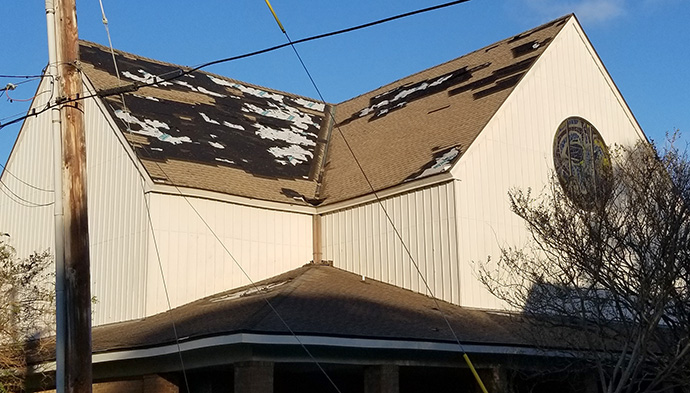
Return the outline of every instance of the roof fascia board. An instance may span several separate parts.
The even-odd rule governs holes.
[[[436,175],[423,178],[418,180],[407,182],[382,190],[350,199],[322,206],[316,207],[316,214],[323,214],[350,208],[406,193],[420,189],[456,180],[448,170],[446,172]]]
[[[149,174],[139,159],[124,135],[115,121],[107,110],[103,101],[100,97],[96,96],[92,98],[99,109],[103,117],[127,154],[131,162],[133,163],[140,175],[145,180],[144,189],[149,190],[153,187],[154,183]],[[94,86],[85,74],[83,79],[86,90],[89,94],[98,94]]]
[[[211,200],[271,210],[313,215],[322,214],[353,207],[427,187],[444,183],[454,180],[448,171],[441,174],[402,184],[374,193],[324,206],[314,207],[256,199],[206,190],[153,183],[145,193],[151,194],[172,195],[184,197],[191,197]]]
[[[298,205],[251,198],[212,191],[192,188],[169,185],[153,183],[150,189],[145,192],[148,194],[172,195],[182,197],[190,197],[217,201],[252,207],[285,212],[297,213],[313,215],[316,214],[316,208],[311,206]]]
[[[296,336],[243,333],[203,338],[178,344],[170,344],[158,347],[97,353],[93,354],[92,359],[94,364],[140,359],[171,355],[181,352],[193,351],[224,346],[243,344],[296,346],[300,347],[304,345],[343,348],[351,348],[375,350],[405,350],[443,352],[465,352],[479,354],[572,357],[572,351],[547,350],[531,347],[512,345],[463,344],[462,349],[455,343],[445,343],[425,341],[372,339],[301,335]],[[49,371],[52,364],[46,364]]]
[[[632,126],[635,130],[641,140],[649,141],[631,110],[601,59],[575,15],[573,15],[561,31],[568,25],[572,25],[575,29],[594,62],[614,95],[626,114]]]

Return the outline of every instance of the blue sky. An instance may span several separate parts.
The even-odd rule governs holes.
[[[678,128],[685,133],[684,141],[690,140],[690,28],[690,0],[472,0],[466,3],[339,36],[299,45],[298,50],[327,101],[337,103],[426,68],[436,65],[571,12],[576,14],[588,36],[640,124],[650,139],[663,142],[666,133]],[[277,26],[263,0],[241,1],[152,1],[102,0],[115,48],[160,60],[190,66],[283,43],[286,39]],[[443,1],[402,0],[373,2],[357,0],[308,2],[293,0],[273,0],[272,4],[291,38],[295,40],[438,4]],[[38,74],[47,63],[47,51],[44,2],[39,0],[1,0],[2,38],[0,42],[0,74]],[[268,54],[211,67],[208,71],[256,84],[312,97],[317,95],[291,49],[287,48]],[[98,0],[77,0],[80,38],[108,45]],[[8,101],[4,95],[0,99],[0,123],[27,111],[28,103]],[[0,129],[0,162],[5,162],[19,130],[19,125]],[[10,96],[16,99],[32,98],[36,88],[36,81],[17,86]],[[0,85],[23,81],[1,78]]]

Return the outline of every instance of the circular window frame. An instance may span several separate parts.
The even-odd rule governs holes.
[[[554,168],[560,184],[566,196],[579,207],[586,210],[591,210],[600,205],[607,200],[611,190],[611,160],[608,148],[602,136],[592,123],[580,116],[571,116],[562,121],[557,128],[554,136],[553,151]]]

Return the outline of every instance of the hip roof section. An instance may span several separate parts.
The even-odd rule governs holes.
[[[175,336],[170,324],[174,321],[178,336],[193,341],[201,338],[238,333],[253,333],[277,335],[308,335],[375,339],[432,341],[454,343],[454,335],[447,328],[439,307],[457,332],[463,343],[503,344],[522,345],[524,339],[518,333],[518,322],[504,314],[463,308],[416,293],[374,280],[363,281],[360,276],[329,266],[308,265],[249,286],[220,293],[141,320],[123,322],[94,328],[93,333],[94,353],[136,349],[175,343]]]

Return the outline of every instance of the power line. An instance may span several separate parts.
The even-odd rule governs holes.
[[[449,321],[445,313],[441,308],[437,298],[434,293],[402,236],[398,230],[374,187],[344,134],[341,128],[336,121],[333,111],[329,112],[332,121],[368,185],[396,236],[400,241],[405,251],[434,302],[437,309],[443,318],[454,339],[461,351],[464,359],[471,371],[483,393],[488,393],[486,388],[468,356],[461,341]],[[291,46],[301,65],[322,102],[326,105],[326,102],[310,71],[304,62],[297,49],[286,30],[280,21],[269,1],[265,0],[276,22],[288,41],[287,45]],[[444,4],[440,6],[430,7],[424,10],[431,10],[443,8]],[[409,16],[419,12],[412,12],[399,17]],[[453,3],[462,3],[470,0],[461,0]]]
[[[54,202],[42,203],[37,203],[24,198],[20,196],[11,189],[7,184],[0,180],[0,185],[4,186],[0,188],[0,189],[9,199],[18,204],[27,207],[35,208],[38,207],[45,207],[54,204]]]
[[[0,74],[0,78],[16,79],[31,78],[42,78],[47,76],[45,75],[14,75]]]
[[[20,82],[14,83],[8,83],[4,88],[0,88],[0,90],[14,90],[17,86],[34,81],[38,79],[42,79],[42,77],[38,76],[36,77],[32,77],[29,79]]]
[[[160,251],[156,237],[150,210],[149,201],[146,197],[143,180],[140,183],[147,214],[148,221],[151,229],[151,233],[155,250],[164,291],[166,298],[168,309],[170,313],[171,324],[173,331],[183,378],[187,392],[191,392],[189,382],[181,348],[179,336],[173,314],[169,293],[160,255]],[[119,84],[121,83],[118,65],[113,47],[108,24],[108,20],[105,14],[104,8],[102,0],[99,0],[102,16],[102,22],[106,31],[113,63]],[[120,95],[124,110],[127,111],[124,94],[123,92]],[[126,122],[128,132],[130,128],[129,122]]]
[[[176,190],[178,195],[181,196],[213,236],[233,262],[247,279],[252,287],[259,293],[262,294],[262,298],[267,305],[297,342],[307,355],[331,384],[338,393],[341,393],[341,391],[320,363],[297,335],[287,322],[259,288],[256,283],[238,261],[215,231],[191,202],[189,197],[184,194],[173,180],[168,175],[158,162],[154,160],[154,162],[163,175],[163,177],[169,181]],[[141,148],[150,158],[152,155],[145,145]],[[162,267],[160,264],[161,274],[163,274]],[[157,247],[155,252],[159,253]],[[166,297],[167,295],[167,286],[166,288]],[[178,343],[178,351],[180,350]],[[151,223],[152,231],[153,227]]]
[[[164,291],[166,298],[168,309],[170,313],[170,317],[179,359],[187,392],[191,392],[184,362],[178,333],[174,317],[172,314],[172,307],[161,259],[158,243],[156,237],[150,210],[149,201],[146,197],[142,179],[141,185],[143,196],[152,237],[162,281]]]
[[[35,95],[29,98],[25,99],[19,99],[10,97],[9,91],[14,89],[7,89],[5,92],[8,100],[11,102],[30,102],[38,95]]]
[[[355,26],[326,33],[308,37],[255,51],[212,61],[184,70],[180,68],[176,70],[165,73],[153,78],[151,82],[142,83],[138,82],[131,83],[127,85],[100,90],[95,93],[88,95],[66,99],[58,103],[53,104],[39,111],[38,110],[5,123],[0,123],[0,129],[23,120],[29,117],[37,115],[57,105],[62,105],[98,96],[103,97],[131,92],[135,91],[142,87],[154,86],[161,83],[177,79],[181,77],[210,66],[251,57],[281,49],[289,46],[321,39],[346,33],[374,26],[396,20],[468,2],[470,0],[457,0],[441,4],[404,13]],[[161,78],[162,75],[172,75],[172,76]]]
[[[1,163],[0,164],[1,169],[2,168],[3,172],[7,173],[14,178],[25,185],[29,187],[40,191],[49,192],[54,192],[54,190],[41,188],[33,185],[23,180],[15,175],[6,168],[6,166]]]

